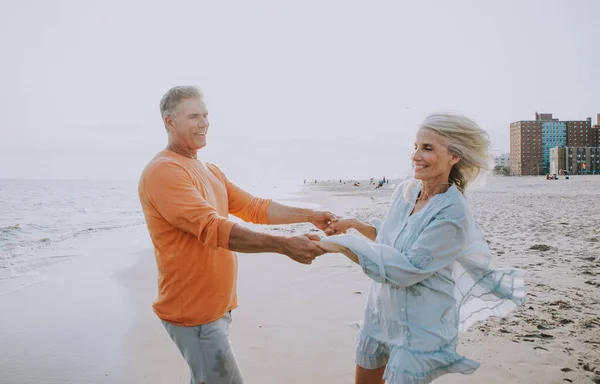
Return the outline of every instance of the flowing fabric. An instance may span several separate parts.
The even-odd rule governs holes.
[[[347,247],[358,256],[361,267],[373,282],[357,344],[357,364],[372,369],[383,365],[380,356],[387,357],[387,366],[384,377],[390,384],[425,384],[446,373],[473,373],[480,364],[456,353],[458,332],[466,330],[475,323],[493,316],[504,317],[525,301],[524,271],[519,269],[495,269],[491,267],[492,257],[482,232],[476,223],[465,199],[456,187],[452,186],[444,193],[433,196],[425,207],[416,214],[410,215],[421,188],[420,182],[413,180],[400,185],[393,194],[391,205],[385,220],[376,219],[370,220],[378,232],[375,242],[351,235],[333,236],[323,240]]]

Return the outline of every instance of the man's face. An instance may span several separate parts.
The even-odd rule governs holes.
[[[167,116],[165,119],[165,124],[171,136],[171,142],[181,148],[184,148],[192,151],[196,151],[202,148],[206,145],[206,136],[209,128],[208,113],[206,106],[202,100],[195,98],[189,98],[182,101],[176,109],[174,118]]]

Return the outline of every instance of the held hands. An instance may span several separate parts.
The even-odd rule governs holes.
[[[336,244],[328,242],[319,241],[317,244],[321,249],[327,253],[338,253],[342,254],[348,258],[355,263],[360,264],[359,257],[353,252],[349,249],[343,246]]]
[[[354,218],[340,219],[332,213],[327,211],[314,211],[312,220],[311,221],[315,226],[325,232],[326,236],[330,236],[338,234],[345,234],[347,230],[353,227],[356,221]],[[343,253],[350,250],[342,246],[336,244],[325,242],[321,242],[319,236],[310,235],[309,238],[314,241],[317,246],[325,253]]]
[[[336,215],[328,211],[314,211],[312,217],[310,221],[315,227],[321,230],[326,231],[330,226],[338,221],[338,219]]]
[[[337,222],[332,222],[324,231],[327,236],[330,236],[338,234],[345,234],[348,229],[352,228],[356,220],[352,218],[348,218],[346,219],[339,219],[335,221]]]
[[[306,234],[304,235],[296,236],[287,238],[282,253],[286,255],[296,262],[303,264],[311,264],[315,258],[325,253],[325,251],[317,245],[320,241],[320,237],[315,235]]]
[[[341,253],[346,255],[350,252],[348,248],[335,244],[327,242],[322,242],[320,236],[309,234],[297,236],[287,238],[286,245],[282,253],[283,253],[293,260],[302,264],[312,264],[315,258],[326,253]]]
[[[344,253],[344,251],[348,249],[344,247],[337,244],[327,242],[317,241],[316,243],[318,247],[324,251],[324,253]]]
[[[340,219],[334,214],[328,211],[314,211],[312,217],[310,221],[315,227],[325,232],[326,235],[329,236],[337,234],[345,234],[347,230],[353,227],[356,222],[355,218]]]
[[[326,253],[343,253],[349,249],[332,243],[321,242],[320,236],[309,234],[295,236],[287,238],[282,252],[293,260],[302,264],[311,264],[315,258]],[[327,236],[344,233],[352,227],[353,219],[340,219],[334,214],[328,211],[314,211],[310,221],[316,228],[324,231]]]

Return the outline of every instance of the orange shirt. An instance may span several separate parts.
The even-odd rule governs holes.
[[[139,185],[139,195],[150,236],[154,246],[159,276],[158,281],[158,296],[153,305],[154,310],[160,319],[179,325],[190,326],[205,324],[216,320],[237,306],[237,255],[228,249],[230,233],[235,224],[227,219],[229,213],[249,222],[267,224],[270,200],[256,198],[232,183],[216,166],[182,156],[168,150],[163,150],[144,168]]]

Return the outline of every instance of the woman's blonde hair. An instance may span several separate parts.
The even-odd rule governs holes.
[[[489,156],[490,144],[489,135],[471,119],[462,115],[448,114],[432,114],[424,119],[419,128],[431,130],[444,138],[450,152],[460,157],[460,161],[454,165],[450,173],[449,182],[454,184],[463,194],[467,187],[479,178],[483,172],[489,169],[490,154]]]

